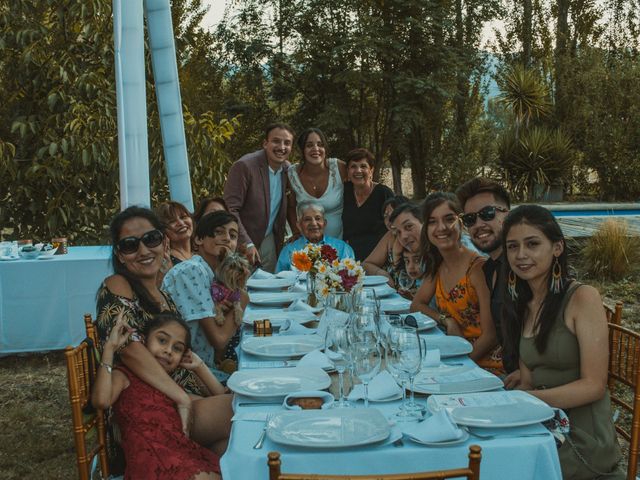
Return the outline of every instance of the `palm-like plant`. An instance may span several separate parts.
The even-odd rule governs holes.
[[[499,79],[500,88],[502,93],[498,96],[499,101],[506,105],[514,114],[516,119],[516,135],[519,131],[521,126],[527,128],[532,120],[537,120],[548,116],[551,110],[551,104],[549,100],[549,93],[547,87],[533,69],[528,69],[521,65],[516,65]]]
[[[501,136],[498,146],[499,162],[506,172],[512,191],[521,198],[534,199],[536,185],[549,185],[553,179],[559,178],[568,172],[573,162],[574,152],[568,137],[561,130],[553,130],[543,126],[529,128],[523,132],[516,138],[510,129]]]

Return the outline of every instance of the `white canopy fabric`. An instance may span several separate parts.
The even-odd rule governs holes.
[[[150,194],[144,52],[144,13],[146,13],[162,136],[166,167],[171,197],[193,211],[192,194],[184,128],[175,49],[169,0],[118,0],[113,0],[116,82],[121,209],[131,205],[150,206]]]

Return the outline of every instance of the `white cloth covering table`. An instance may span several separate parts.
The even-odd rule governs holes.
[[[469,444],[479,444],[482,448],[481,478],[486,479],[548,480],[561,479],[561,472],[555,442],[551,435],[513,438],[514,433],[528,433],[547,432],[541,424],[509,429],[509,437],[500,438],[500,429],[491,429],[489,433],[497,435],[495,439],[485,440],[471,436],[466,442],[446,447],[429,447],[416,444],[404,438],[404,446],[399,448],[384,442],[356,448],[315,450],[302,447],[291,447],[273,443],[267,438],[262,449],[252,448],[263,427],[263,422],[239,420],[234,422],[227,451],[220,461],[224,480],[268,479],[267,452],[276,450],[282,453],[283,472],[327,474],[380,474],[405,473],[452,468],[466,465]],[[266,404],[259,405],[260,400],[236,395],[234,406],[235,412],[283,412],[281,405]],[[371,403],[371,408],[379,408],[387,418],[399,407],[400,401],[386,403]],[[249,367],[251,363],[274,359],[263,359],[240,352],[240,364]],[[452,362],[474,363],[467,357],[455,357],[445,361]],[[428,341],[429,336],[443,334],[437,329],[432,329],[424,333]],[[258,402],[253,405],[238,406],[247,402]],[[363,404],[359,401],[358,408],[363,408]],[[419,397],[419,401],[425,402],[424,397]]]
[[[101,283],[112,271],[110,261],[111,246],[88,246],[86,247],[70,247],[66,255],[55,255],[49,259],[0,261],[0,354],[43,351],[61,349],[69,345],[77,345],[85,336],[83,314],[90,313],[95,314],[96,293]]]

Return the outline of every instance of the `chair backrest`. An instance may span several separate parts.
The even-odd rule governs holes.
[[[617,301],[614,307],[612,308],[606,304],[603,304],[605,309],[607,320],[609,322],[620,326],[621,322],[623,303],[622,301]]]
[[[69,346],[65,350],[70,401],[72,414],[72,420],[79,476],[80,480],[89,480],[91,473],[91,468],[94,457],[98,456],[102,477],[107,479],[109,475],[106,450],[106,437],[104,415],[102,410],[94,410],[90,404],[91,390],[91,384],[96,374],[96,361],[92,339],[87,338],[74,348]],[[87,434],[94,429],[95,434],[89,435]]]
[[[609,323],[609,358],[608,381],[612,404],[617,411],[623,413],[616,420],[616,431],[629,442],[627,479],[631,480],[636,478],[638,458],[640,447],[640,334],[613,323]]]
[[[480,476],[481,447],[477,445],[473,445],[469,447],[468,466],[464,468],[427,472],[423,472],[404,474],[348,475],[297,474],[287,473],[281,473],[281,461],[279,452],[269,452],[268,456],[269,476],[269,480],[428,480],[458,478],[462,477],[471,480],[479,480]]]
[[[86,337],[92,340],[93,344],[97,346],[97,334],[95,326],[93,322],[91,314],[85,312],[84,316],[84,320],[86,333]]]

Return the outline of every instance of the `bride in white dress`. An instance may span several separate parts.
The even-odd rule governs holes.
[[[303,201],[313,201],[322,205],[325,210],[325,218],[327,222],[324,232],[327,237],[342,238],[343,183],[346,176],[346,166],[344,162],[335,158],[327,158],[327,141],[322,131],[316,128],[308,128],[298,138],[297,143],[302,154],[302,161],[287,170],[289,183],[287,217],[295,238],[299,235],[296,216],[296,204]]]

